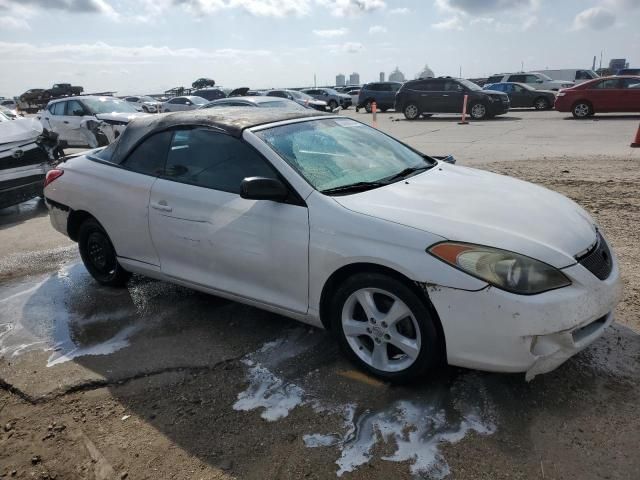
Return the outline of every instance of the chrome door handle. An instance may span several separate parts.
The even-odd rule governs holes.
[[[156,203],[151,203],[151,207],[156,210],[167,212],[172,212],[172,207],[169,206],[163,201]]]
[[[450,95],[446,94],[441,95],[444,97],[448,97]]]

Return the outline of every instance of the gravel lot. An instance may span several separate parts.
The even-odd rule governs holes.
[[[458,162],[535,182],[572,197],[595,216],[618,255],[625,285],[624,298],[617,311],[617,321],[599,341],[555,371],[526,384],[522,375],[500,375],[450,368],[423,385],[393,387],[361,374],[340,356],[329,335],[275,315],[157,281],[135,277],[127,290],[108,290],[92,282],[79,260],[75,244],[51,229],[44,207],[36,200],[0,211],[0,428],[0,478],[119,479],[337,478],[382,478],[525,479],[538,478],[623,479],[640,478],[640,463],[636,446],[640,440],[640,270],[640,192],[640,151],[628,148],[640,117],[601,116],[586,122],[569,121],[556,112],[521,111],[495,121],[459,126],[452,116],[408,123],[393,113],[378,116],[378,127],[431,154],[454,154]],[[369,114],[344,113],[369,123]]]

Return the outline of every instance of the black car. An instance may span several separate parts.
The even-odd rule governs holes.
[[[363,108],[370,114],[372,110],[372,103],[376,102],[377,107],[380,111],[384,112],[389,109],[394,109],[395,95],[403,84],[399,82],[374,82],[364,85],[360,90],[356,109]]]
[[[488,84],[483,87],[486,90],[492,90],[506,93],[509,96],[511,108],[529,108],[533,107],[537,110],[547,110],[553,107],[555,100],[555,92],[550,90],[537,90],[527,84],[515,82],[502,82],[498,83]]]
[[[478,120],[488,118],[507,113],[510,106],[509,98],[505,93],[483,89],[474,83],[464,79],[445,77],[406,81],[395,96],[395,110],[403,113],[408,120],[417,119],[420,115],[428,117],[436,113],[461,113],[463,109],[464,96],[468,94],[467,112],[472,119]]]
[[[226,98],[226,94],[221,90],[217,88],[204,88],[206,89],[201,89],[193,91],[190,95],[194,96],[198,96],[207,100],[211,101],[222,98]]]

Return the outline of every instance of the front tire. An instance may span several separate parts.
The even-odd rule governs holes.
[[[364,107],[366,112],[368,113],[372,113],[372,100],[367,100],[365,103]]]
[[[470,117],[475,120],[482,120],[488,117],[488,113],[487,106],[482,103],[478,102],[474,103],[470,106]]]
[[[590,103],[585,101],[578,101],[573,105],[572,110],[572,114],[574,118],[579,119],[584,119],[588,117],[593,115],[594,113],[593,109]]]
[[[423,301],[411,288],[401,281],[386,275],[375,273],[362,273],[349,278],[336,290],[331,306],[332,331],[337,335],[339,344],[348,358],[361,368],[386,381],[405,383],[424,376],[439,364],[441,359],[438,334],[434,319]]]
[[[104,286],[120,287],[124,286],[132,275],[124,269],[118,262],[115,250],[106,232],[98,222],[94,218],[89,218],[81,224],[78,234],[78,241],[81,257],[85,266],[94,279]]]
[[[416,103],[409,103],[408,104],[404,106],[403,112],[406,119],[409,120],[413,120],[417,119],[420,115],[420,111]]]
[[[329,107],[331,111],[332,111],[338,107],[338,103],[334,100],[330,100],[328,104]]]

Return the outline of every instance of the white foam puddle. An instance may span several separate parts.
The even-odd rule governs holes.
[[[232,408],[243,412],[260,408],[263,409],[261,417],[268,421],[274,421],[286,417],[290,411],[303,402],[304,392],[301,388],[293,384],[288,384],[260,365],[254,365],[249,368],[248,377],[250,383],[249,387],[238,395],[238,399]],[[245,360],[244,364],[251,365],[250,361]]]
[[[136,310],[131,301],[126,299],[126,294],[110,298],[108,291],[92,285],[87,290],[98,296],[100,303],[92,307],[93,298],[87,296],[83,286],[87,284],[88,275],[78,264],[70,267],[64,266],[54,275],[44,275],[26,283],[18,283],[1,286],[0,291],[0,356],[13,358],[31,351],[53,351],[48,360],[47,367],[54,366],[82,356],[95,355],[109,355],[129,345],[129,339],[140,327],[129,323],[135,318]]]
[[[472,432],[482,435],[492,434],[496,429],[492,405],[479,376],[472,374],[466,374],[449,387],[437,387],[425,396],[416,392],[415,398],[394,401],[386,407],[376,411],[368,410],[356,415],[358,408],[356,404],[334,405],[310,396],[298,385],[285,381],[271,370],[285,360],[293,358],[313,344],[295,329],[285,338],[267,344],[243,360],[248,367],[248,388],[239,394],[233,409],[245,411],[260,409],[262,418],[268,421],[274,421],[285,417],[295,408],[302,405],[310,405],[317,413],[339,415],[344,419],[341,431],[325,433],[309,433],[302,437],[307,448],[337,448],[340,454],[336,461],[338,478],[348,472],[352,472],[376,458],[376,452],[386,452],[378,456],[380,460],[394,462],[407,462],[413,477],[441,479],[449,475],[451,469],[441,452],[442,445],[457,443]]]
[[[471,431],[486,435],[495,432],[495,426],[472,413],[463,414],[457,421],[452,422],[444,410],[437,410],[429,405],[404,400],[395,402],[389,408],[376,412],[367,412],[358,418],[354,435],[346,437],[344,441],[338,444],[342,455],[336,462],[338,466],[337,476],[340,476],[347,472],[351,472],[372,460],[374,448],[380,443],[396,449],[392,454],[380,457],[382,460],[396,462],[410,462],[410,472],[416,476],[428,476],[428,478],[443,478],[450,473],[447,462],[440,452],[441,443],[455,443],[461,440]]]

